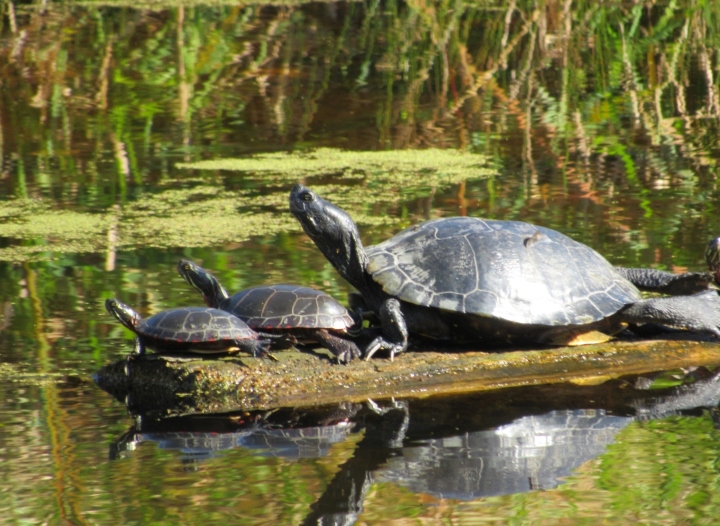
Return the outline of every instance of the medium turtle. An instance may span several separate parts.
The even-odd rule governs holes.
[[[286,284],[257,286],[240,291],[231,297],[214,276],[209,272],[190,261],[182,259],[178,263],[178,271],[182,277],[202,294],[208,306],[226,311],[240,318],[253,329],[263,333],[278,336],[291,345],[298,344],[316,343],[331,351],[340,363],[346,363],[361,356],[361,352],[355,343],[347,339],[348,332],[357,324],[345,307],[326,293],[307,287]]]
[[[147,346],[160,353],[173,352],[216,353],[232,352],[237,350],[247,352],[256,357],[266,354],[267,342],[240,319],[222,310],[203,307],[176,308],[163,311],[143,320],[139,314],[117,299],[108,299],[105,304],[108,311],[123,325],[137,335],[134,350],[136,355],[143,355]]]
[[[711,333],[720,338],[720,296],[713,291],[684,296],[643,299],[638,289],[594,250],[553,230],[518,221],[499,221],[460,217],[431,220],[409,228],[379,245],[363,248],[357,227],[347,213],[301,185],[295,185],[290,194],[290,209],[305,231],[342,276],[362,293],[366,308],[379,314],[384,335],[377,338],[366,348],[366,358],[381,349],[389,351],[391,356],[406,349],[408,333],[483,347],[536,343],[567,345],[604,341],[630,323],[654,323]]]
[[[644,291],[661,293],[671,295],[687,295],[709,290],[720,290],[720,237],[709,241],[706,249],[705,256],[709,272],[688,272],[677,274],[670,272],[652,269],[615,267],[618,272],[635,285],[639,289]]]

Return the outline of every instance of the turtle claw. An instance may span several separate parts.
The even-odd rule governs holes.
[[[377,351],[382,350],[389,351],[390,355],[390,361],[394,361],[394,356],[405,351],[405,346],[398,344],[394,344],[385,340],[380,336],[374,339],[366,349],[364,354],[364,358],[367,362]]]
[[[357,349],[352,349],[346,350],[341,352],[335,356],[338,363],[344,365],[349,363],[357,358],[361,358],[362,352]]]

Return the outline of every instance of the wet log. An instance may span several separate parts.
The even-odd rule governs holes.
[[[498,353],[472,352],[408,352],[390,360],[357,361],[345,366],[332,364],[328,355],[290,350],[273,353],[278,361],[240,356],[215,359],[150,354],[132,362],[127,371],[125,359],[108,365],[94,375],[95,383],[137,411],[177,414],[265,409],[292,406],[297,407],[398,397],[420,397],[438,394],[448,394],[526,385],[568,382],[592,384],[623,376],[695,366],[720,364],[720,344],[696,339],[656,340],[617,341],[594,345],[533,350],[520,350]]]

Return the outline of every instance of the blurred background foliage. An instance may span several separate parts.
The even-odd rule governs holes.
[[[173,174],[172,160],[210,158],[225,154],[328,145],[353,149],[395,149],[433,146],[474,149],[495,157],[500,164],[527,171],[531,182],[553,167],[572,179],[590,177],[593,164],[607,162],[606,176],[621,186],[648,183],[653,189],[675,184],[715,183],[718,106],[717,53],[719,16],[713,2],[658,2],[650,4],[614,1],[588,2],[392,1],[385,2],[238,4],[220,7],[189,3],[153,3],[154,9],[140,10],[131,2],[5,2],[1,51],[3,195],[23,196],[34,187],[46,187],[54,198],[103,206],[124,200],[129,186],[151,185]],[[505,159],[510,147],[521,153],[516,161]],[[115,171],[102,168],[104,163],[114,163]]]

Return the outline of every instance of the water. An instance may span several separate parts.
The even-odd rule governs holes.
[[[144,524],[176,522],[298,524],[325,512],[369,525],[403,519],[429,523],[712,522],[717,515],[718,436],[712,370],[678,371],[640,381],[633,377],[598,387],[540,386],[450,398],[367,402],[349,407],[281,409],[270,414],[242,413],[168,422],[139,417],[95,386],[90,376],[101,366],[126,356],[132,337],[104,312],[103,300],[114,295],[146,314],[200,300],[173,270],[178,258],[187,257],[212,270],[229,290],[282,281],[316,286],[341,299],[350,290],[286,213],[287,192],[299,180],[351,208],[368,245],[423,219],[456,215],[525,220],[555,228],[597,249],[616,265],[702,270],[704,244],[718,233],[717,82],[707,44],[717,37],[712,21],[694,6],[657,4],[647,9],[553,4],[533,15],[534,5],[517,4],[512,14],[499,5],[332,2],[289,6],[167,6],[162,10],[71,4],[6,4],[0,36],[0,327],[0,471],[0,515],[5,523]],[[385,167],[308,174],[304,168],[269,174],[178,169],[175,163],[276,152],[305,152],[322,147],[361,151],[455,149],[486,156],[489,174],[441,178],[433,169],[409,173]],[[707,387],[707,396],[688,397],[681,385]],[[356,499],[344,499],[343,478],[354,485]],[[668,407],[662,396],[684,401]]]

